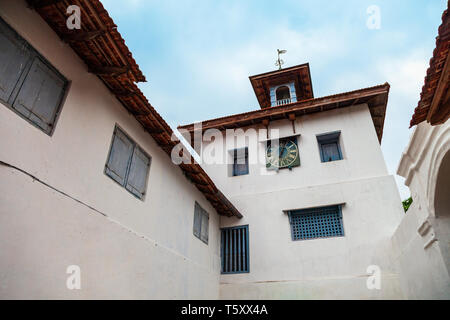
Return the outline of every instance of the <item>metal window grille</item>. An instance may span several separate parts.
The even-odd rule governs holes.
[[[237,227],[225,228],[221,229],[221,273],[244,273],[249,272],[249,237],[248,226],[239,226]]]
[[[289,216],[291,228],[292,240],[304,240],[322,238],[343,236],[344,232],[341,207],[340,205],[326,207],[298,210],[289,212]]]

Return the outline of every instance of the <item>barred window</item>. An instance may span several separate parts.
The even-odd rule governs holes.
[[[305,240],[321,238],[344,236],[341,206],[339,205],[332,206],[297,210],[288,212],[291,229],[292,240]]]
[[[221,271],[223,274],[232,273],[245,273],[249,272],[249,238],[248,225],[242,226],[221,229]]]

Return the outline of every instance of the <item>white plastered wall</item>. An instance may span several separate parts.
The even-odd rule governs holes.
[[[450,122],[448,121],[442,125],[432,126],[425,122],[420,123],[413,132],[409,143],[401,158],[397,173],[405,178],[405,183],[410,189],[413,202],[395,233],[392,239],[396,266],[399,271],[402,289],[405,296],[410,299],[450,299],[450,254],[450,214],[447,207],[436,207],[436,191],[439,187],[441,192],[445,192],[450,196],[450,177],[439,176],[448,173],[448,169],[444,173],[440,170],[444,159],[448,159],[450,148]],[[440,181],[438,186],[438,176]]]
[[[41,184],[16,170],[0,165],[0,298],[89,298],[93,297],[160,298],[217,298],[219,293],[219,217],[208,201],[183,175],[181,171],[157,145],[153,139],[124,108],[96,76],[87,72],[87,67],[76,55],[68,45],[64,44],[36,12],[27,8],[25,1],[0,1],[0,15],[60,71],[71,83],[66,99],[52,136],[46,135],[0,103],[0,160],[21,169],[57,189],[95,209],[91,209]],[[117,124],[152,157],[146,197],[141,202],[103,173],[114,128]],[[210,214],[209,246],[193,236],[192,229],[195,200],[199,202]],[[69,264],[79,265],[82,273],[82,290],[69,290],[65,287],[66,269]]]
[[[393,177],[388,174],[367,104],[352,107],[329,111],[297,118],[295,122],[295,134],[299,134],[300,167],[269,172],[265,169],[264,154],[265,146],[262,142],[252,143],[237,139],[236,148],[249,147],[250,174],[230,178],[227,165],[203,163],[204,168],[245,217],[240,220],[221,219],[221,227],[249,224],[250,273],[221,275],[221,298],[246,298],[250,299],[271,298],[297,299],[301,298],[336,299],[402,298],[398,276],[391,263],[390,240],[403,215],[400,197]],[[285,210],[324,206],[343,203],[342,211],[345,237],[301,241],[292,241],[289,220]],[[327,163],[321,163],[316,135],[341,130],[340,143],[344,159]],[[369,290],[365,284],[368,278],[367,267],[375,263],[381,268],[382,278],[381,290]],[[272,121],[268,129],[279,129],[280,138],[294,134],[291,120]],[[206,143],[203,148],[205,160],[213,154]],[[263,130],[260,141],[268,138]],[[227,154],[231,144],[227,145],[223,153]],[[254,161],[259,156],[262,162]]]

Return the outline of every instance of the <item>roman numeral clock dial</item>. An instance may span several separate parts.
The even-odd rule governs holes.
[[[287,139],[280,139],[278,146],[273,145],[269,145],[266,151],[266,157],[267,161],[266,166],[268,168],[272,168],[276,169],[283,168],[290,168],[300,165],[299,152],[297,144],[297,139],[293,138],[289,138]]]

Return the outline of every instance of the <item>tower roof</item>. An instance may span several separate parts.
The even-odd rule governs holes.
[[[255,75],[249,77],[251,83],[259,103],[262,109],[267,108],[271,106],[270,95],[270,87],[276,86],[290,82],[294,82],[295,89],[297,97],[297,102],[314,98],[309,64],[303,64],[287,68]]]

